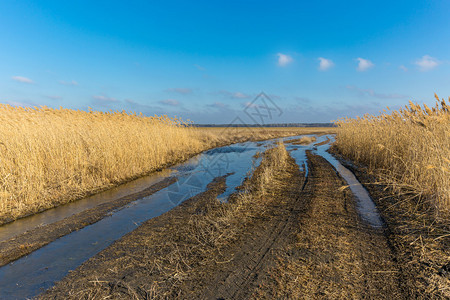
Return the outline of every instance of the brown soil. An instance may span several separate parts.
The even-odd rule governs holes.
[[[148,196],[174,183],[178,179],[174,178],[168,178],[141,191],[121,198],[116,200],[105,203],[95,207],[73,215],[60,221],[33,229],[10,239],[0,242],[0,267],[6,264],[30,253],[42,247],[59,238],[72,232],[99,221],[115,210],[122,208],[127,204],[138,199]]]
[[[405,297],[400,281],[405,279],[400,273],[383,231],[372,229],[361,221],[356,211],[353,197],[343,181],[323,158],[308,153],[310,174],[306,180],[292,158],[288,156],[286,170],[275,170],[272,175],[272,183],[262,191],[259,183],[269,162],[266,155],[252,177],[245,184],[245,196],[235,196],[229,203],[221,204],[215,199],[225,188],[224,178],[218,178],[209,185],[207,191],[187,200],[178,207],[158,217],[148,221],[85,263],[44,294],[41,299],[61,299],[65,298],[88,299],[112,298],[117,299],[179,298],[183,299],[310,298],[382,298],[397,299]]]

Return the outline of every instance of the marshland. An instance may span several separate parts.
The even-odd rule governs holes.
[[[0,11],[0,299],[389,299],[450,299],[450,97],[450,34],[448,1],[193,1],[1,1]]]
[[[199,128],[176,119],[119,112],[106,113],[3,106],[2,133],[2,215],[4,224],[0,228],[1,298],[105,298],[239,298],[324,296],[333,298],[386,297],[404,298],[429,296],[444,297],[448,292],[448,178],[450,146],[449,112],[446,100],[437,98],[436,106],[432,108],[411,103],[398,111],[386,112],[379,116],[339,120],[336,127],[310,128],[213,128]],[[89,207],[76,203],[93,201]],[[103,200],[96,204],[95,195]]]

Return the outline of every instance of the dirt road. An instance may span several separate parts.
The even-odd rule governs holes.
[[[310,175],[302,189],[302,178],[293,177],[288,188],[284,189],[278,206],[271,207],[272,218],[260,223],[256,230],[249,231],[243,242],[235,247],[235,259],[228,264],[216,267],[211,273],[209,286],[195,297],[202,299],[241,299],[256,298],[274,299],[325,298],[333,299],[346,298],[402,298],[402,294],[398,287],[398,273],[387,243],[382,231],[375,230],[362,223],[357,215],[351,193],[341,189],[345,184],[336,174],[329,164],[321,157],[309,154]]]
[[[292,158],[288,156],[286,167],[274,173],[271,186],[262,192],[258,190],[258,181],[267,162],[263,161],[245,187],[252,202],[231,200],[225,207],[215,200],[225,187],[225,179],[221,177],[213,181],[206,192],[190,199],[171,211],[146,223],[83,264],[40,298],[45,299],[76,298],[101,298],[105,297],[141,299],[152,298],[210,299],[287,298],[383,298],[398,299],[405,298],[401,287],[398,269],[383,230],[372,228],[361,221],[356,210],[353,196],[331,166],[321,157],[308,153],[309,174],[306,179]]]

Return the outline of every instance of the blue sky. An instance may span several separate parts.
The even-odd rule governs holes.
[[[387,106],[398,108],[411,100],[419,103],[434,104],[434,93],[446,98],[450,95],[450,27],[448,23],[450,1],[194,1],[51,1],[18,1],[2,0],[0,6],[0,103],[30,106],[37,105],[82,109],[139,111],[147,115],[162,114],[175,115],[201,123],[228,123],[252,106],[252,101],[263,90],[282,112],[265,122],[326,122],[347,116],[352,117],[366,113],[377,113]]]

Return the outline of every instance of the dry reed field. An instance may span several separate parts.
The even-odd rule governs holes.
[[[72,201],[125,182],[181,161],[209,148],[251,139],[258,140],[298,134],[323,131],[328,129],[319,128],[196,128],[178,119],[165,116],[146,117],[141,114],[118,112],[73,111],[68,109],[34,108],[23,108],[0,104],[0,224],[40,211]]]
[[[338,128],[336,139],[336,146],[343,155],[357,162],[367,165],[370,171],[374,172],[382,183],[389,185],[397,192],[402,194],[419,203],[429,203],[438,214],[447,214],[450,209],[450,114],[449,107],[445,100],[436,96],[436,106],[431,108],[425,105],[422,107],[411,102],[404,108],[397,111],[385,112],[379,116],[366,115],[362,118],[352,119],[347,118],[337,122]]]

